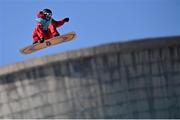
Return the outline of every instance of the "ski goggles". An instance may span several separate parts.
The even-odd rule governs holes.
[[[52,13],[43,12],[46,16],[50,18],[52,15]]]

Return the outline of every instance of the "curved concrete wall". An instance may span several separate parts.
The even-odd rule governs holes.
[[[135,41],[120,43],[113,43],[90,48],[67,52],[35,59],[10,65],[0,69],[0,118],[180,118],[180,37],[169,37],[139,40]]]

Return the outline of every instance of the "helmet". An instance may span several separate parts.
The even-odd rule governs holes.
[[[47,9],[43,9],[43,12],[46,13],[52,14],[52,11],[51,10],[46,8]]]
[[[46,8],[47,9],[43,9],[43,12],[47,19],[50,19],[52,15],[52,11],[51,10]]]

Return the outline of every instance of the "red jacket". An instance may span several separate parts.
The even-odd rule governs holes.
[[[57,30],[55,29],[58,27],[62,26],[65,22],[63,19],[58,21],[56,21],[53,19],[52,19],[49,21],[48,22],[45,18],[45,16],[41,10],[37,15],[39,22],[38,20],[37,25],[33,32],[33,38],[34,42],[39,40],[43,38],[46,40],[47,39],[49,39],[53,37],[58,34],[59,34]],[[46,24],[43,24],[44,23]]]

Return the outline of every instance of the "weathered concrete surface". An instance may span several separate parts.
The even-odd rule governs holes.
[[[0,68],[0,118],[180,118],[180,36],[175,37],[167,37],[147,39],[129,42],[108,44],[90,48],[67,52],[26,61]]]

